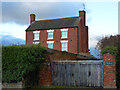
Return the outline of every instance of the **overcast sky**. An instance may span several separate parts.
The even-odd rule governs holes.
[[[95,47],[96,44],[100,37],[102,37],[106,35],[114,35],[118,34],[118,2],[116,2],[112,1],[112,2],[73,2],[2,2],[2,13],[1,15],[2,19],[2,23],[0,23],[1,26],[2,24],[2,30],[1,28],[0,34],[5,35],[11,35],[15,37],[20,38],[25,40],[25,29],[29,26],[30,22],[29,18],[30,18],[29,14],[34,13],[36,16],[36,20],[49,19],[61,18],[68,17],[72,17],[80,15],[78,14],[79,10],[83,10],[85,4],[86,18],[86,25],[88,25],[89,29],[89,43],[90,47]]]

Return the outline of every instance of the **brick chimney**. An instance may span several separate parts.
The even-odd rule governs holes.
[[[86,13],[83,9],[83,11],[79,11],[79,17],[82,18],[84,25],[84,27],[86,23],[85,20],[86,16],[85,18],[86,14]]]
[[[35,14],[30,14],[30,24],[32,24],[35,20]]]

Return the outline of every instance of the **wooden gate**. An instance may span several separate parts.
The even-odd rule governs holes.
[[[85,60],[83,61],[53,61],[52,64],[52,84],[55,85],[71,86],[87,86],[100,87],[102,86],[103,88],[103,60]]]

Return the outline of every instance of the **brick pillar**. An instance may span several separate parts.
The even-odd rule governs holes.
[[[52,84],[52,69],[51,65],[44,65],[40,66],[41,69],[39,70],[41,70],[39,74],[40,77],[39,82],[39,86],[48,86]]]
[[[116,88],[116,73],[115,75],[116,71],[115,64],[115,60],[114,56],[110,55],[112,54],[106,53],[108,54],[104,54],[103,57],[104,71],[104,88]]]

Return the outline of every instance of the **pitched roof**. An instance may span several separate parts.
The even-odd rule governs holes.
[[[64,28],[74,27],[78,26],[78,25],[80,21],[80,17],[71,17],[67,18],[56,19],[44,20],[36,21],[29,26],[26,30],[27,31],[40,30],[51,29]]]

